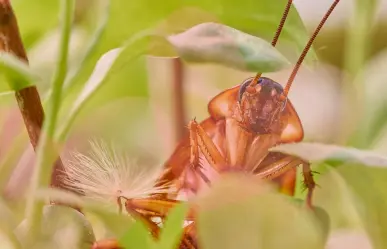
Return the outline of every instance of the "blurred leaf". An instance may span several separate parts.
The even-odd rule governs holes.
[[[147,37],[140,34],[128,41],[127,45],[122,48],[117,48],[110,51],[103,55],[97,63],[95,67],[94,71],[86,83],[83,89],[73,104],[71,109],[60,131],[57,135],[59,140],[65,139],[74,121],[90,99],[99,91],[103,84],[108,82],[107,80],[110,75],[120,69],[126,64],[129,65],[145,52],[147,49]]]
[[[39,189],[35,197],[46,201],[51,200],[55,202],[64,203],[68,205],[82,208],[84,212],[88,212],[93,214],[97,216],[105,225],[109,232],[116,236],[121,236],[123,232],[127,230],[127,226],[133,223],[131,218],[126,215],[122,215],[118,213],[118,209],[112,208],[112,205],[108,203],[103,203],[93,200],[87,199],[70,192],[57,189]]]
[[[323,208],[313,205],[313,210],[310,210],[312,214],[316,220],[316,224],[320,226],[322,234],[325,242],[330,232],[330,219],[329,215],[324,208]],[[297,199],[292,197],[288,197],[294,202],[301,208],[304,208],[309,209],[306,205],[305,200],[303,199]]]
[[[7,249],[19,249],[23,248],[22,246],[15,235],[12,230],[7,230],[9,229],[4,228],[2,224],[0,224],[0,240],[2,243],[2,248]]]
[[[324,248],[323,239],[319,226],[309,211],[299,207],[281,194],[274,193],[274,191],[267,187],[265,183],[258,181],[250,176],[236,175],[234,176],[230,175],[213,183],[212,188],[204,194],[198,198],[198,234],[202,248],[220,249],[237,249],[242,248],[247,249],[252,248],[256,249],[261,248],[267,249],[276,248],[298,249],[305,248]]]
[[[7,53],[0,53],[0,69],[8,80],[10,85],[10,89],[17,91],[32,85],[38,81],[39,77],[29,68],[27,64],[19,59],[15,56],[11,54]]]
[[[82,70],[82,65],[93,57],[93,55],[96,51],[98,48],[99,42],[101,38],[106,31],[107,23],[109,18],[110,10],[110,1],[105,1],[103,7],[104,11],[102,16],[99,18],[100,20],[93,34],[87,47],[86,48],[81,60],[78,66],[71,73],[70,71],[71,75],[68,79],[67,78],[64,86],[64,90],[65,92],[67,88],[71,88],[76,81],[75,79],[78,77]]]
[[[283,144],[270,149],[271,151],[275,151],[280,152],[299,157],[307,161],[312,163],[319,162],[324,162],[328,164],[334,165],[346,162],[347,163],[351,162],[355,163],[359,163],[370,166],[387,166],[387,157],[382,156],[370,151],[360,150],[353,148],[334,145],[323,144],[317,143],[295,143],[291,144]]]
[[[183,232],[184,219],[188,211],[189,207],[186,203],[180,203],[169,212],[166,220],[161,231],[160,238],[156,248],[163,249],[170,249],[175,248],[179,245]]]
[[[39,243],[50,244],[56,248],[60,249],[69,248],[78,248],[83,249],[90,248],[95,240],[94,232],[90,224],[82,213],[72,208],[58,205],[48,205],[44,207],[43,213],[41,230],[37,233],[39,236],[35,242],[37,246]],[[27,227],[26,219],[17,228],[15,233],[21,242],[26,243]],[[40,247],[31,247],[35,249]]]
[[[0,226],[0,241],[2,242],[2,246],[6,245],[5,246],[4,248],[10,248],[17,249],[22,248],[20,244],[13,231],[17,226],[18,225],[16,217],[17,216],[16,212],[13,211],[3,199],[4,198],[0,198],[0,221],[1,219]],[[7,242],[9,242],[9,247],[7,247]]]
[[[264,40],[247,34],[240,31],[221,24],[211,23],[204,23],[195,26],[182,33],[168,37],[168,39],[176,48],[180,56],[185,60],[190,62],[213,63],[217,63],[237,69],[246,71],[263,72],[276,71],[281,69],[290,64],[271,44]]]
[[[337,169],[333,169],[321,179],[320,184],[321,188],[316,191],[316,203],[326,209],[331,217],[335,227],[341,226],[347,227],[352,224],[352,227],[358,225],[365,229],[373,243],[374,249],[386,248],[387,244],[385,237],[387,230],[387,217],[384,212],[387,208],[387,193],[386,188],[387,170],[383,168],[371,167],[366,167],[362,165],[346,164]]]
[[[324,239],[324,241],[326,241],[329,235],[330,231],[330,218],[328,214],[323,208],[319,207],[315,207],[314,211],[313,212],[318,224],[320,225],[322,234]]]
[[[355,78],[354,84],[361,86],[366,85],[361,88],[361,94],[363,94],[364,100],[364,104],[362,104],[363,111],[353,113],[358,119],[358,123],[355,124],[356,130],[349,142],[352,145],[357,147],[366,148],[374,147],[379,141],[378,140],[382,138],[386,129],[387,119],[387,102],[385,96],[387,92],[386,76],[385,69],[387,66],[387,50],[384,50],[371,59],[359,74],[360,78]],[[361,75],[366,75],[366,82],[363,81]]]
[[[119,245],[126,249],[151,249],[155,248],[155,242],[152,237],[144,223],[138,220],[137,220],[127,231],[121,238],[119,241]]]

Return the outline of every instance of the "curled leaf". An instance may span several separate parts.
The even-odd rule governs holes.
[[[271,44],[264,40],[225,25],[216,23],[202,23],[191,28],[181,33],[167,37],[168,41],[174,46],[181,58],[189,62],[214,63],[218,63],[226,66],[245,71],[264,72],[276,71],[285,68],[289,63],[285,57],[274,48]]]

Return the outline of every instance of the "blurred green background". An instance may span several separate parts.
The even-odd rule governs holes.
[[[385,155],[387,151],[387,86],[386,68],[387,64],[386,1],[360,1],[342,0],[314,44],[314,48],[297,77],[289,96],[299,114],[305,129],[305,141],[339,144],[375,151]],[[180,32],[196,24],[207,21],[220,22],[270,41],[282,13],[283,5],[266,1],[215,1],[138,1],[116,0],[110,2],[101,0],[77,0],[75,16],[71,39],[69,63],[71,73],[80,70],[70,86],[65,88],[58,125],[65,122],[68,114],[90,75],[98,59],[109,50],[122,46],[130,37],[145,29],[155,28],[161,32],[171,33]],[[120,145],[144,165],[161,165],[175,147],[179,133],[175,116],[174,87],[173,83],[175,58],[148,56],[130,60],[124,57],[110,71],[109,76],[82,109],[75,121],[66,140],[66,150],[62,153],[65,159],[69,150],[87,150],[89,139],[102,138]],[[26,0],[13,0],[12,4],[19,22],[19,26],[24,44],[27,50],[31,68],[40,74],[41,81],[36,83],[43,100],[47,98],[55,66],[59,41],[58,15],[60,1],[42,0],[38,3]],[[15,170],[6,189],[7,197],[16,197],[24,193],[27,184],[20,184],[30,177],[34,157],[14,97],[4,79],[0,85],[0,123],[2,127],[0,143],[0,163],[15,166]],[[195,117],[199,120],[207,118],[207,102],[219,92],[240,83],[254,74],[216,65],[183,63],[183,87],[185,123]],[[277,48],[294,64],[308,38],[331,1],[294,0],[298,13],[293,8]],[[284,85],[290,73],[291,67],[281,71],[264,74]],[[82,61],[91,42],[95,45],[86,60]],[[321,199],[326,201],[331,195],[321,192]],[[341,226],[341,220],[337,219],[337,227]]]

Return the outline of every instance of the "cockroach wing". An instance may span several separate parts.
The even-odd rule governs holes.
[[[236,86],[224,91],[216,96],[209,102],[208,106],[208,110],[212,118],[216,120],[225,119],[223,118],[231,117],[233,112],[233,108],[237,108],[236,107],[238,100],[238,94],[240,85]],[[285,108],[284,112],[288,113],[288,124],[285,128],[281,135],[280,142],[281,143],[298,142],[302,140],[304,135],[303,128],[299,117],[290,100],[288,100]]]

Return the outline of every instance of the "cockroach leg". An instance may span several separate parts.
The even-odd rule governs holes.
[[[123,248],[118,245],[118,241],[115,239],[102,239],[104,240],[97,241],[92,245],[91,249],[121,249]]]
[[[255,175],[262,179],[266,179],[271,180],[281,175],[285,172],[304,163],[301,159],[291,156],[287,156],[283,158],[270,164],[261,170],[256,173]]]
[[[207,134],[201,126],[193,119],[189,124],[191,148],[191,157],[190,161],[192,166],[196,169],[200,169],[201,167],[199,161],[199,148],[209,163],[216,171],[220,172],[225,165],[226,165],[226,161],[212,140]],[[208,181],[207,177],[205,180],[203,181]],[[199,174],[202,176],[205,174]]]
[[[314,189],[316,185],[316,184],[313,177],[313,173],[308,162],[303,162],[302,165],[303,165],[303,169],[304,183],[308,191],[306,199],[306,203],[307,207],[313,209],[312,202],[312,197]]]
[[[307,207],[312,208],[312,197],[313,191],[316,185],[313,176],[309,163],[302,160],[296,157],[288,156],[282,159],[275,162],[264,168],[255,175],[262,179],[266,179],[270,180],[275,178],[287,171],[291,169],[300,165],[303,165],[303,173],[304,181],[305,185],[308,190],[306,201]]]
[[[200,167],[199,160],[199,149],[197,131],[197,127],[198,125],[195,120],[194,120],[190,122],[188,128],[189,128],[190,140],[190,150],[191,148],[190,155],[190,163],[194,168],[198,168]]]
[[[184,249],[196,249],[197,247],[196,240],[195,223],[193,222],[188,225],[184,227],[183,239],[182,240],[181,247],[179,248]]]

